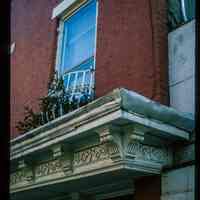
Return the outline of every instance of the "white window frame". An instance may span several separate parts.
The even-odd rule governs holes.
[[[181,0],[181,9],[183,17],[185,22],[188,20],[187,18],[185,4],[185,0]]]
[[[60,17],[59,22],[59,26],[57,30],[58,32],[57,46],[56,59],[56,63],[55,68],[57,72],[59,77],[65,74],[70,73],[75,73],[73,72],[69,72],[71,71],[78,66],[75,66],[64,71],[61,66],[62,60],[62,45],[64,38],[64,25],[65,21],[75,14],[81,9],[89,3],[92,1],[90,0],[82,0],[78,6],[78,7],[73,8],[75,7],[71,6],[75,3],[81,1],[79,0],[64,0],[64,1],[60,3],[57,7],[53,9],[52,19],[53,19],[58,16]],[[95,77],[96,59],[96,49],[97,37],[98,9],[98,0],[96,0],[96,22],[95,27],[96,25],[95,34],[95,39],[93,59],[94,63],[92,68],[91,71],[92,74],[91,77],[89,94],[92,94],[92,90],[94,90],[95,80],[94,76]],[[71,8],[71,9],[68,8],[72,7]],[[77,73],[79,72],[78,70]]]

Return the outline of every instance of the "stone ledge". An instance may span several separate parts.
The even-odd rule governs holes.
[[[157,130],[161,133],[165,132],[164,136],[168,137],[170,135],[175,138],[189,139],[190,132],[194,129],[194,121],[190,119],[173,109],[159,104],[148,99],[134,92],[123,89],[117,89],[112,92],[92,102],[87,105],[54,120],[47,124],[33,130],[23,135],[11,140],[11,159],[15,159],[15,155],[19,155],[16,157],[24,156],[24,153],[27,149],[36,148],[40,145],[42,149],[47,144],[51,144],[55,143],[54,139],[61,138],[57,141],[66,140],[72,137],[77,136],[82,132],[88,131],[103,125],[107,123],[111,123],[117,120],[121,122],[140,124],[152,130],[153,129]]]
[[[11,175],[11,185],[10,185],[12,196],[18,193],[23,195],[25,191],[28,193],[38,188],[42,189],[48,187],[52,188],[67,184],[73,189],[73,181],[86,181],[92,177],[96,177],[95,183],[99,183],[99,178],[105,174],[107,179],[111,179],[113,173],[117,176],[134,177],[156,174],[160,174],[164,166],[171,166],[173,162],[173,148],[171,144],[175,141],[188,141],[191,133],[188,129],[193,125],[193,121],[187,118],[174,110],[156,103],[136,93],[123,89],[117,89],[107,95],[96,100],[83,107],[72,112],[26,134],[11,141],[11,164],[12,168]],[[40,194],[46,198],[45,191]],[[158,137],[160,140],[154,140],[153,137]],[[173,120],[177,122],[175,127]]]

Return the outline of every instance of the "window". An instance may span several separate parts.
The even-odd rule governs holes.
[[[181,0],[181,7],[183,18],[185,22],[189,21],[193,19],[195,14],[195,0]]]
[[[197,0],[168,0],[168,12],[169,28],[172,30],[182,25],[183,24],[188,22],[195,18],[195,1]]]
[[[96,0],[91,0],[81,7],[69,17],[61,21],[61,33],[59,49],[59,60],[58,67],[59,72],[63,77],[66,90],[71,96],[80,96],[81,93],[86,92],[90,95],[93,95],[94,75],[94,56],[95,48],[96,26]]]

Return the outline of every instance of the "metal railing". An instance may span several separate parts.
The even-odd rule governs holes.
[[[76,71],[65,74],[66,77],[67,75],[67,79],[65,79],[65,85],[64,83],[65,89],[63,90],[53,94],[49,93],[48,97],[57,99],[56,103],[53,105],[51,107],[47,112],[41,112],[42,125],[65,114],[68,112],[72,111],[90,102],[94,99],[94,74],[93,70],[89,69],[91,70],[84,70]],[[69,108],[68,109],[66,113],[66,110],[66,103]],[[82,77],[80,80],[80,73]],[[70,81],[71,79],[72,83]]]

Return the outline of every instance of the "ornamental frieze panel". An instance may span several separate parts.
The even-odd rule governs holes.
[[[61,172],[62,172],[62,165],[61,160],[57,159],[52,161],[51,161],[38,165],[35,169],[35,177],[37,178],[46,176]]]
[[[74,153],[74,158],[73,163],[74,167],[80,166],[82,165],[86,165],[95,162],[103,160],[109,158],[109,155],[107,147],[105,144],[103,144],[91,148],[80,151]]]
[[[11,174],[10,179],[10,185],[12,186],[20,184],[20,185],[23,184],[27,184],[33,180],[33,171],[29,169],[25,168],[23,169],[22,169]]]
[[[23,170],[19,171],[18,171],[12,174],[11,173],[10,182],[11,185],[15,185],[22,182],[26,181],[26,178],[25,171]]]
[[[142,144],[139,142],[136,142],[129,144],[127,149],[127,153],[131,155],[136,159],[147,161],[150,161],[163,164],[170,164],[172,160],[172,154],[169,149],[165,148],[159,148],[146,145]]]
[[[61,154],[54,150],[54,156],[53,160],[48,161],[38,164],[34,166],[27,166],[17,171],[11,175],[11,188],[17,188],[23,186],[29,185],[34,183],[38,183],[41,181],[49,181],[54,180],[58,178],[65,178],[68,176],[75,176],[77,172],[77,168],[81,170],[77,173],[85,173],[90,167],[87,168],[86,166],[91,165],[100,161],[106,161],[104,167],[106,167],[106,163],[109,163],[109,165],[115,162],[115,166],[118,161],[124,161],[128,158],[137,162],[141,160],[145,161],[149,161],[153,163],[158,163],[163,165],[171,163],[171,152],[166,148],[159,148],[146,145],[143,144],[137,140],[132,140],[127,142],[121,143],[123,137],[118,137],[115,135],[114,139],[110,141],[104,141],[103,143],[83,149],[67,150]],[[96,169],[97,165],[93,165]],[[99,167],[103,167],[100,164]]]

